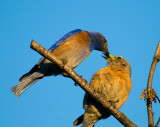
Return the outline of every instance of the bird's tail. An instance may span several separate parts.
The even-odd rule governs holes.
[[[90,113],[85,113],[83,119],[82,126],[80,127],[94,127],[94,125],[99,119],[97,115],[98,114]]]
[[[36,72],[34,73],[30,76],[22,81],[18,84],[14,86],[11,88],[12,92],[14,92],[16,97],[18,97],[26,90],[35,83],[39,80],[43,78],[44,76],[42,73]]]
[[[80,116],[74,121],[73,126],[76,126],[82,123],[83,122],[83,118],[84,114]]]

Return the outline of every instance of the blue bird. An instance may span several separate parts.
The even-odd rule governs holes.
[[[91,51],[96,50],[102,51],[106,54],[110,54],[108,52],[107,46],[108,48],[107,41],[103,35],[97,32],[85,31],[78,29],[75,30],[70,32],[65,35],[52,45],[49,49],[49,51],[66,64],[72,68],[74,68],[78,66],[91,52]],[[11,89],[15,94],[15,96],[19,96],[27,89],[32,85],[44,77],[47,76],[63,74],[63,72],[58,66],[47,59],[43,57],[41,57],[41,58],[37,64],[27,73],[25,74],[19,79],[20,83],[12,87]]]

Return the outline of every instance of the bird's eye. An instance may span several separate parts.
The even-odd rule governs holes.
[[[123,64],[121,65],[125,67],[126,65],[127,64]]]
[[[102,38],[104,39],[102,39],[103,43],[107,43],[106,39]]]
[[[121,57],[116,58],[119,60],[121,60]]]

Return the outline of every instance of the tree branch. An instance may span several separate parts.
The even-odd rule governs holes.
[[[160,118],[159,118],[155,126],[156,127],[158,127],[159,121],[160,123]]]
[[[148,117],[148,121],[149,127],[154,127],[153,110],[152,112],[152,101],[155,97],[155,94],[152,93],[155,93],[152,88],[152,82],[154,73],[156,66],[159,61],[160,57],[159,52],[160,54],[160,41],[158,45],[155,53],[154,56],[150,70],[148,79],[147,90],[147,107]]]
[[[104,99],[98,94],[95,91],[94,93],[94,89],[93,89],[88,85],[90,84],[87,84],[86,80],[82,79],[75,71],[65,64],[60,60],[57,58],[47,50],[34,41],[32,39],[31,48],[33,49],[52,62],[56,64],[63,70],[64,70],[64,72],[78,84],[79,84],[80,87],[88,93],[100,103],[102,104],[102,106],[106,108],[120,123],[127,127],[137,127],[134,123],[125,116],[126,115],[122,113],[118,110],[117,110],[111,106],[109,102],[108,102]]]

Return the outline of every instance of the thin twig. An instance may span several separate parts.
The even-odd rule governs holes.
[[[78,84],[79,84],[80,87],[88,93],[100,103],[103,104],[101,105],[107,109],[107,111],[108,111],[122,124],[127,127],[138,127],[130,120],[122,113],[111,106],[110,103],[109,103],[99,95],[96,93],[94,91],[89,85],[90,84],[87,84],[86,80],[82,79],[75,71],[65,64],[60,60],[57,58],[47,50],[45,49],[37,43],[34,41],[32,41],[31,46],[32,50],[33,49],[52,62],[56,64],[62,69],[64,70],[64,72]]]
[[[147,94],[149,98],[147,99],[147,107],[148,117],[148,121],[149,127],[154,127],[153,110],[152,112],[152,98],[149,97],[153,96],[151,95],[152,91],[151,93],[152,89],[152,82],[154,73],[156,66],[159,61],[160,46],[160,41],[159,43],[156,50],[152,63],[149,74],[147,88]]]
[[[159,118],[155,126],[156,127],[158,127],[160,120],[160,118]]]

